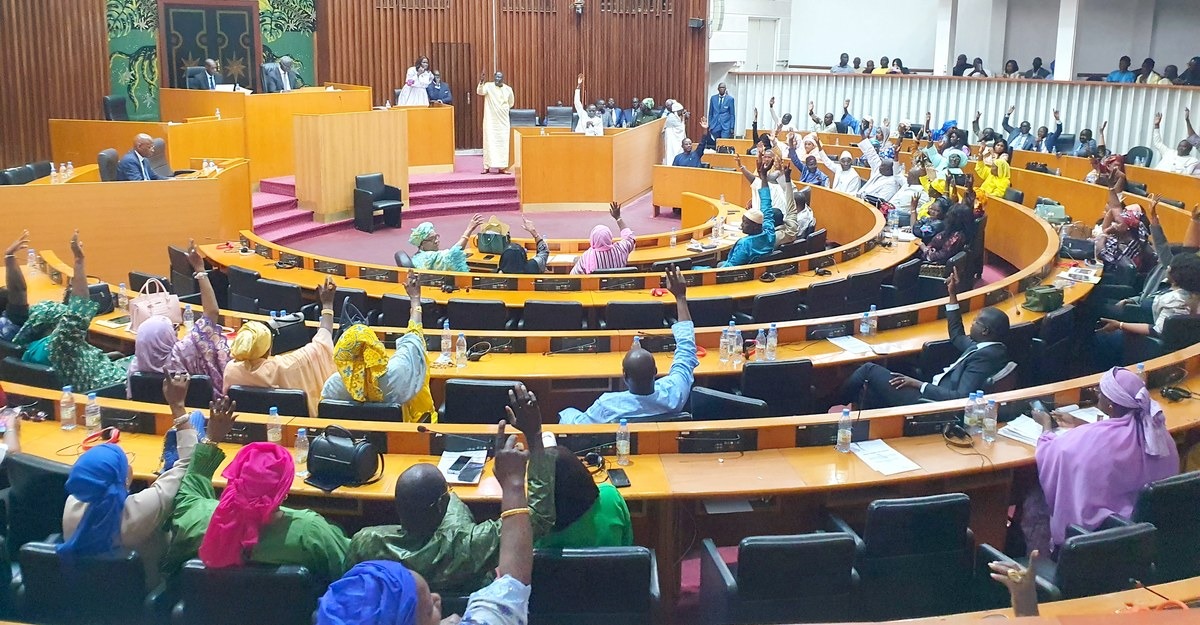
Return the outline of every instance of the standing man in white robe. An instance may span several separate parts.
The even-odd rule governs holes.
[[[589,105],[585,108],[582,102],[581,91],[584,80],[584,74],[580,73],[577,78],[577,86],[574,93],[574,106],[578,120],[574,132],[591,136],[604,136],[604,119],[596,105]]]
[[[665,124],[662,131],[664,143],[664,165],[672,165],[676,156],[683,152],[682,142],[686,137],[686,129],[684,123],[684,109],[681,103],[673,101],[671,105],[671,113],[667,115]]]
[[[509,151],[511,136],[509,113],[515,102],[514,93],[510,86],[504,84],[504,75],[498,71],[494,75],[494,82],[486,83],[486,73],[481,74],[481,78],[477,88],[477,94],[485,97],[483,120],[483,174],[491,173],[491,169],[496,169],[498,173],[505,173],[509,165]]]

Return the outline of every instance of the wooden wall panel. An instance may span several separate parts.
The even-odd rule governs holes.
[[[101,99],[108,91],[107,35],[104,0],[0,0],[0,112],[0,165],[12,166],[50,158],[50,138],[47,120],[51,118],[97,119],[101,117]]]
[[[584,100],[613,97],[621,108],[628,107],[631,97],[653,97],[659,104],[668,97],[681,100],[693,114],[689,130],[694,134],[706,106],[707,30],[688,28],[688,17],[707,18],[708,0],[665,0],[669,13],[613,13],[601,10],[602,0],[586,0],[583,15],[576,16],[570,0],[343,0],[318,3],[318,66],[321,79],[372,86],[379,104],[403,83],[406,70],[419,54],[430,54],[432,67],[439,69],[454,91],[455,104],[472,122],[459,125],[459,147],[480,147],[482,104],[473,92],[481,72],[503,71],[516,94],[516,108],[535,108],[541,113],[558,99],[570,106],[577,73],[587,74]],[[450,49],[454,43],[470,44],[470,63],[435,58],[431,51]],[[468,75],[450,75],[448,67],[463,65],[472,68]],[[403,8],[408,5],[440,8]]]

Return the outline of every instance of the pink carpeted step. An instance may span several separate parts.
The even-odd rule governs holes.
[[[253,213],[256,217],[296,209],[298,205],[298,201],[296,197],[262,192],[254,192],[252,196],[252,203]]]
[[[472,189],[483,189],[497,191],[516,191],[517,187],[511,180],[504,183],[498,183],[491,181],[482,181],[466,183],[449,180],[441,180],[419,183],[409,183],[409,193],[426,193],[431,192],[454,193]]]
[[[409,196],[409,205],[415,207],[433,203],[458,202],[477,202],[482,201],[511,202],[520,200],[517,191],[512,189],[466,188],[450,192],[438,190],[432,191],[412,191]]]
[[[520,211],[521,206],[517,198],[514,197],[507,201],[488,200],[432,202],[411,205],[405,208],[403,214],[410,219],[418,216],[422,219],[426,219],[432,216],[459,214],[484,213],[488,214],[500,212]]]
[[[310,222],[306,224],[294,224],[286,226],[276,231],[268,239],[282,245],[286,245],[315,236],[353,229],[353,220],[348,220],[329,223]]]
[[[289,210],[275,212],[268,215],[260,215],[256,213],[253,220],[255,232],[260,234],[266,231],[276,229],[288,224],[305,223],[309,223],[313,221],[312,216],[312,212],[298,209],[293,209]]]
[[[296,185],[294,176],[285,176],[273,178],[265,178],[260,181],[259,187],[261,192],[296,197]]]

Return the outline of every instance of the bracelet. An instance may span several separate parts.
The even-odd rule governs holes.
[[[1122,331],[1124,330],[1124,322],[1119,322],[1119,330]]]
[[[334,312],[331,308],[323,308],[320,314],[323,316],[327,315],[332,317],[335,313]]]
[[[199,271],[194,273],[193,278],[195,279],[208,278],[209,276],[207,272],[208,271]]]
[[[500,517],[501,520],[508,518],[508,517],[523,514],[530,514],[531,511],[529,507],[520,507],[511,509],[501,512]]]
[[[422,306],[418,305],[413,307],[413,311],[418,314],[422,312],[423,310]]]

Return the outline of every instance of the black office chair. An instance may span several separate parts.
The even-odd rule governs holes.
[[[609,302],[605,307],[604,319],[601,324],[601,328],[617,330],[657,329],[665,327],[665,310],[664,305],[658,302]]]
[[[917,366],[913,376],[922,380],[931,380],[933,376],[938,374],[961,356],[961,353],[948,338],[932,341],[928,341],[923,344],[917,362]]]
[[[253,623],[257,625],[294,625],[298,623],[311,623],[319,595],[329,580],[317,580],[305,567],[290,565],[252,565],[213,569],[208,568],[197,558],[185,563],[178,578],[180,598],[172,610],[171,621],[174,625],[208,625],[216,623]]]
[[[679,259],[667,261],[662,261],[656,262],[651,265],[651,272],[660,273],[664,273],[669,270],[672,266],[676,267],[681,271],[691,270],[694,265],[694,261],[690,258]]]
[[[854,568],[856,546],[852,537],[839,533],[812,533],[814,534],[746,537],[739,543],[736,563],[729,564],[725,562],[712,539],[706,539],[701,543],[700,564],[700,595],[702,622],[711,625],[772,623],[839,622],[852,620],[859,577]]]
[[[1032,345],[1038,331],[1038,326],[1032,322],[1025,322],[1010,326],[1009,331],[1004,341],[1008,355],[1017,365],[1018,384],[1022,387],[1035,386],[1039,383],[1031,377],[1033,373],[1032,356]]]
[[[163,392],[163,383],[165,378],[163,374],[148,372],[135,372],[129,375],[129,385],[132,400],[137,401],[158,404],[167,404]],[[191,375],[185,399],[185,405],[189,407],[202,408],[207,408],[213,399],[213,391],[211,379],[204,375]]]
[[[348,421],[401,422],[403,418],[401,405],[388,403],[368,402],[363,403],[340,400],[323,399],[318,406],[318,418]]]
[[[19,384],[50,389],[61,389],[63,385],[55,370],[51,367],[34,363],[24,362],[18,357],[8,356],[0,364],[0,374],[3,380]]]
[[[826,249],[827,239],[827,232],[825,228],[821,228],[814,232],[805,239],[805,255],[810,255],[822,252]]]
[[[1018,378],[1017,376],[1018,366],[1016,362],[1008,361],[1002,369],[985,380],[983,390],[989,394],[1007,392],[1017,389]]]
[[[1183,201],[1162,197],[1159,198],[1160,203],[1172,206],[1181,209],[1185,208],[1185,204]]]
[[[807,254],[807,242],[803,239],[796,239],[796,240],[780,245],[777,251],[781,260],[799,257]]]
[[[276,407],[280,416],[309,417],[309,412],[306,392],[299,389],[280,389],[253,387],[234,385],[228,389],[228,396],[237,403],[237,407],[240,411],[245,412],[266,415],[271,407]]]
[[[120,157],[116,150],[112,148],[108,148],[98,153],[97,160],[100,180],[104,182],[120,181],[118,167]]]
[[[1076,134],[1070,133],[1062,133],[1056,139],[1054,149],[1058,154],[1071,154],[1074,150],[1076,146],[1077,138]]]
[[[735,307],[733,297],[715,297],[711,298],[688,299],[688,307],[695,327],[711,327],[726,326],[730,320],[733,320]]]
[[[967,246],[965,266],[971,273],[963,275],[969,278],[973,277],[976,281],[981,278],[986,258],[986,235],[988,220],[988,215],[984,214],[974,220],[974,232]],[[966,282],[968,286],[974,286],[974,280],[968,279]]]
[[[1131,165],[1139,165],[1138,160],[1142,160],[1140,166],[1148,168],[1152,167],[1155,155],[1153,150],[1146,146],[1135,146],[1128,151],[1125,155],[1125,163]]]
[[[8,455],[4,463],[10,485],[7,490],[6,505],[8,528],[5,539],[10,559],[15,559],[21,546],[30,542],[43,540],[53,534],[61,534],[63,512],[67,496],[65,484],[70,472],[71,466],[30,454],[17,453]]]
[[[448,302],[446,308],[446,316],[452,329],[481,330],[506,330],[508,315],[507,308],[502,300],[480,300],[452,298]]]
[[[700,421],[719,420],[730,420],[765,417],[769,416],[768,403],[763,400],[714,390],[704,387],[693,387],[690,397],[690,412],[694,420]]]
[[[814,284],[810,286],[804,296],[804,302],[797,308],[801,318],[817,318],[842,314],[846,311],[846,303],[849,292],[849,283],[845,277]]]
[[[576,302],[527,300],[524,305],[522,317],[518,325],[518,329],[534,331],[577,331],[585,328],[583,304]]]
[[[25,346],[19,345],[8,340],[0,339],[0,359],[10,357],[21,358],[26,350]]]
[[[1069,377],[1073,355],[1072,350],[1076,316],[1073,305],[1064,305],[1063,307],[1048,314],[1042,319],[1038,337],[1032,343],[1031,357],[1035,378],[1042,383],[1058,382]]]
[[[811,361],[806,359],[797,360],[765,361],[746,362],[743,368],[740,386],[742,396],[764,400],[768,406],[767,416],[783,416],[811,414],[817,411],[812,382],[813,365]]]
[[[31,164],[31,165],[35,179],[45,178],[50,176],[53,170],[53,164],[49,161],[39,161]]]
[[[300,312],[304,305],[301,286],[295,284],[260,278],[249,285],[244,295],[258,299],[260,308],[264,314],[268,314],[272,311],[282,311],[288,313]]]
[[[355,176],[354,205],[354,223],[357,230],[373,234],[375,227],[375,213],[381,212],[386,226],[396,228],[401,227],[401,211],[403,204],[400,191],[397,187],[386,185],[382,172]]]
[[[563,106],[547,106],[543,125],[547,127],[562,127],[573,128],[574,111],[573,107]]]
[[[335,319],[341,320],[343,310],[347,302],[354,306],[368,321],[377,315],[378,311],[372,301],[368,296],[365,290],[342,287],[338,286],[335,292],[333,304]],[[307,319],[314,321],[319,320],[321,307],[320,303],[314,302],[303,307],[302,311]]]
[[[105,95],[102,102],[104,119],[108,121],[129,121],[126,98],[122,96],[112,95]]]
[[[536,550],[534,554],[529,613],[529,625],[559,625],[565,623],[576,625],[610,625],[616,623],[632,625],[651,625],[658,622],[660,594],[656,559],[652,550],[638,546],[623,547],[601,547],[584,549]],[[603,571],[604,592],[596,592],[596,574]]]
[[[893,272],[890,283],[882,285],[880,290],[881,302],[880,309],[911,305],[919,301],[919,283],[920,269],[922,262],[920,258],[914,258],[897,266]]]
[[[1056,601],[1117,592],[1134,588],[1133,580],[1145,582],[1151,576],[1155,554],[1155,526],[1149,523],[1138,523],[1088,533],[1077,527],[1068,530],[1068,537],[1059,550],[1057,563],[1045,558],[1038,562],[1036,583],[1039,602]],[[1016,561],[986,543],[980,546],[977,558],[977,576],[982,577],[982,569],[988,562],[997,561],[1011,563]],[[985,606],[995,604],[996,593],[993,588],[984,601]]]
[[[532,109],[510,109],[509,114],[510,122],[510,126],[515,127],[532,127],[538,125],[538,120],[536,110]]]
[[[152,171],[160,176],[169,178],[182,173],[186,173],[193,170],[183,170],[177,171],[172,168],[168,162],[167,149],[165,139],[161,138],[153,138],[152,143],[154,148],[154,152],[147,160],[147,165]]]
[[[1177,315],[1165,319],[1162,335],[1154,336],[1137,335],[1125,332],[1124,341],[1124,356],[1125,362],[1133,363],[1153,359],[1195,344],[1200,341],[1200,315]]]
[[[407,326],[411,313],[411,301],[406,295],[386,294],[380,299],[380,312],[377,323],[382,326],[403,328]],[[432,299],[422,297],[420,303],[422,310],[422,324],[427,331],[437,328],[441,328],[440,313],[436,302]]]
[[[253,297],[257,281],[261,279],[260,272],[234,265],[225,268],[228,282],[228,292],[233,295],[234,293],[248,297]]]
[[[739,323],[752,323],[756,324],[789,321],[799,318],[799,309],[803,298],[799,290],[793,289],[785,291],[757,294],[752,301],[750,316],[740,313],[736,315]]]
[[[397,251],[394,255],[395,264],[399,267],[406,268],[415,268],[415,267],[411,258],[405,251]]]
[[[198,293],[198,282],[194,277],[194,271],[191,266],[186,250],[175,246],[167,247],[171,275],[170,280],[175,290],[175,294],[181,297]],[[215,290],[217,285],[213,284]],[[218,295],[221,290],[217,290]],[[210,282],[212,275],[210,273]]]
[[[875,500],[868,506],[864,531],[861,538],[846,522],[835,516],[830,517],[830,530],[844,532],[853,538],[857,547],[856,567],[862,579],[861,599],[863,620],[889,620],[960,612],[962,599],[968,590],[972,574],[974,538],[969,526],[970,502],[966,494],[952,493],[915,498]]]
[[[96,623],[119,625],[139,622],[145,596],[145,570],[140,555],[135,551],[120,549],[108,554],[74,557],[69,560],[57,553],[58,542],[30,542],[20,548],[18,555],[21,573],[20,583],[16,590],[16,601],[20,617],[28,622],[69,624]]]
[[[1149,193],[1147,184],[1133,181],[1126,181],[1126,186],[1125,191],[1134,195],[1142,197],[1148,197]]]
[[[24,166],[14,167],[3,170],[0,174],[6,185],[23,185],[32,182],[34,179],[32,168]]]
[[[137,293],[151,279],[157,280],[165,287],[168,292],[171,292],[171,283],[168,277],[141,271],[130,271],[128,274],[128,285],[131,293]]]
[[[881,290],[885,276],[883,269],[875,269],[869,271],[848,275],[847,297],[843,312],[848,313],[858,313],[868,311],[871,305],[878,305],[881,300]]]
[[[445,400],[439,411],[439,423],[483,424],[494,425],[506,417],[504,408],[509,403],[508,394],[518,382],[510,380],[491,380],[447,379],[445,387]]]
[[[260,314],[260,308],[258,299],[235,293],[230,293],[227,297],[227,309],[232,311],[243,312],[254,314]]]
[[[1138,523],[1150,523],[1156,527],[1154,569],[1152,581],[1156,583],[1164,583],[1192,577],[1200,576],[1200,505],[1200,471],[1177,475],[1151,483],[1142,487],[1130,518],[1112,514],[1101,525],[1099,529],[1128,526]]]
[[[1023,204],[1024,199],[1024,195],[1023,191],[1014,188],[1010,186],[1005,192],[1002,199],[1019,204]]]

